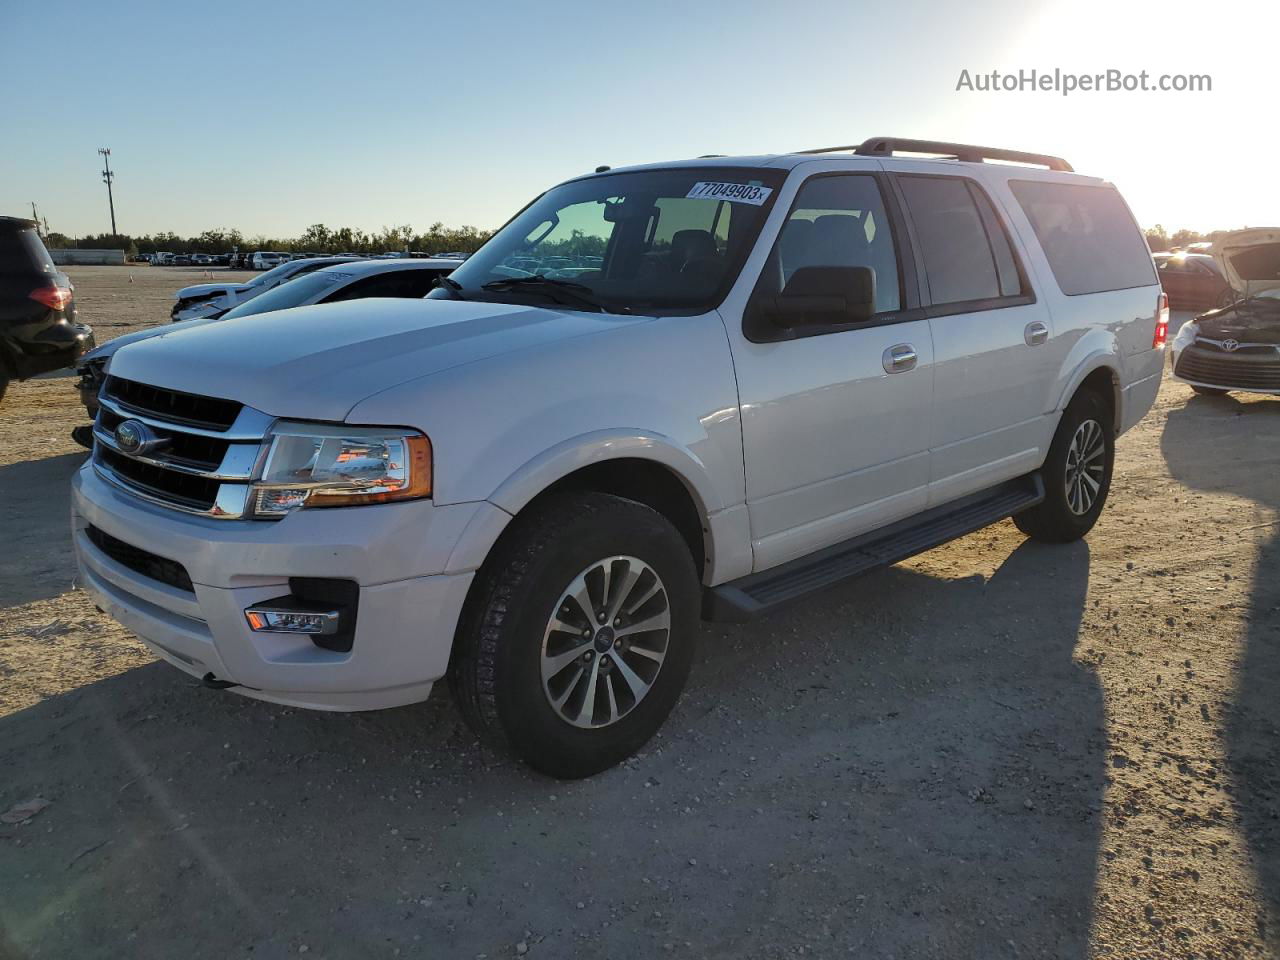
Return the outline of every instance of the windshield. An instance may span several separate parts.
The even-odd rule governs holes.
[[[285,281],[274,288],[234,308],[223,315],[223,319],[230,319],[284,309],[309,303],[329,290],[336,284],[350,280],[353,275],[348,273],[329,273],[322,270]]]
[[[725,294],[751,247],[785,175],[782,171],[717,167],[646,171],[602,175],[557,186],[536,200],[450,275],[452,290],[434,290],[430,296],[517,302],[553,302],[576,309],[588,309],[593,301],[610,312],[697,313],[713,308]],[[574,297],[565,295],[565,283],[573,284]]]

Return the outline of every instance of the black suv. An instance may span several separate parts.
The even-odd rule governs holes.
[[[77,323],[72,284],[66,275],[58,271],[38,234],[34,220],[0,216],[0,399],[11,380],[21,380],[46,372],[71,366],[81,354],[95,345],[92,331],[88,326]]]

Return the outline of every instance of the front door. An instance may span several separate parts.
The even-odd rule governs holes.
[[[903,282],[884,179],[872,173],[814,175],[801,184],[752,297],[777,296],[797,268],[816,266],[866,266],[873,269],[876,287],[875,313],[869,321],[839,328],[733,331],[732,340],[741,404],[747,498],[756,570],[766,569],[914,513],[925,506],[928,480],[929,413],[932,401],[933,351],[928,323],[915,308],[915,292]]]

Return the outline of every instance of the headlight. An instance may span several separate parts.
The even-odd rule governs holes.
[[[1180,351],[1191,345],[1194,341],[1198,333],[1198,325],[1194,322],[1187,322],[1180,327],[1173,341],[1173,350]]]
[[[281,421],[272,429],[262,475],[253,492],[253,513],[262,518],[280,517],[300,507],[360,505],[426,497],[432,493],[432,449],[429,439],[420,433],[384,428],[334,426]]]

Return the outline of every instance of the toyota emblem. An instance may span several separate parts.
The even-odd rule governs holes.
[[[1233,352],[1237,350],[1240,345],[1238,340],[1234,339],[1224,339],[1221,345],[1224,351],[1229,352]]]

